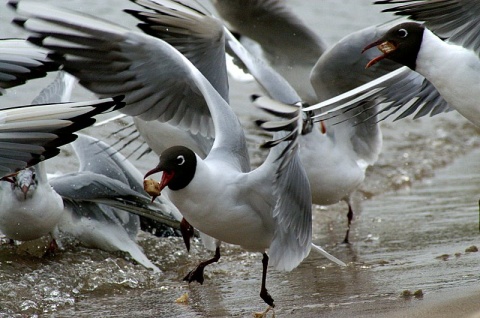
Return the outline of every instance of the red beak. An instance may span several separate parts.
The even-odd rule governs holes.
[[[383,40],[380,40],[376,41],[370,44],[363,48],[362,52],[361,52],[362,54],[366,51],[384,42]]]
[[[160,187],[160,191],[162,191],[168,184],[174,176],[175,173],[172,171],[163,171],[162,180],[161,178]]]
[[[368,68],[374,65],[380,61],[386,58],[388,55],[390,53],[396,49],[396,45],[394,43],[381,39],[368,45],[362,50],[362,54],[363,53],[371,48],[376,47],[384,54],[377,57],[373,59],[368,62],[365,68]]]
[[[144,175],[144,179],[145,179],[149,176],[151,175],[162,171],[161,168],[159,168],[158,166],[153,169],[149,171]]]

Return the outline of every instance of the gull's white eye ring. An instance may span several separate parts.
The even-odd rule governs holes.
[[[403,29],[399,29],[397,32],[398,36],[402,38],[404,38],[408,36],[408,34],[407,30],[406,30],[402,28]]]
[[[178,165],[183,165],[185,163],[185,159],[183,155],[179,155],[177,158]]]

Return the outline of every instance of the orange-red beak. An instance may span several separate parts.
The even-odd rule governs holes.
[[[372,43],[366,46],[362,51],[362,53],[363,53],[373,47],[376,47],[384,54],[373,59],[368,62],[365,68],[368,68],[374,65],[380,61],[388,57],[389,54],[397,49],[397,48],[396,44],[390,41],[380,40],[377,41]]]

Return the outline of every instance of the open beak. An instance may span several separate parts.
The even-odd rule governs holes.
[[[397,49],[397,45],[394,43],[390,41],[386,41],[381,39],[366,46],[362,51],[362,53],[363,53],[371,48],[376,47],[384,54],[369,61],[365,68],[368,68],[374,65],[380,61],[388,57],[388,55]]]
[[[157,166],[157,167],[149,171],[145,174],[144,179],[151,175],[159,172],[163,172],[161,182],[160,180],[158,195],[153,195],[152,198],[152,203],[161,193],[161,192],[168,184],[174,176],[174,171],[167,171],[163,170]]]

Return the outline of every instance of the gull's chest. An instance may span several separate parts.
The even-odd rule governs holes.
[[[24,200],[17,200],[12,192],[2,189],[1,194],[2,205],[0,209],[0,229],[4,234],[13,239],[24,240],[35,239],[51,232],[56,225],[63,211],[63,201],[57,193],[52,191],[49,187],[37,189],[32,196]]]
[[[189,223],[199,230],[215,238],[228,243],[240,245],[250,250],[262,250],[269,246],[273,234],[272,217],[272,202],[270,197],[264,193],[261,186],[250,182],[248,175],[220,169],[212,171],[197,173],[191,183],[184,189],[168,192],[169,197]]]

